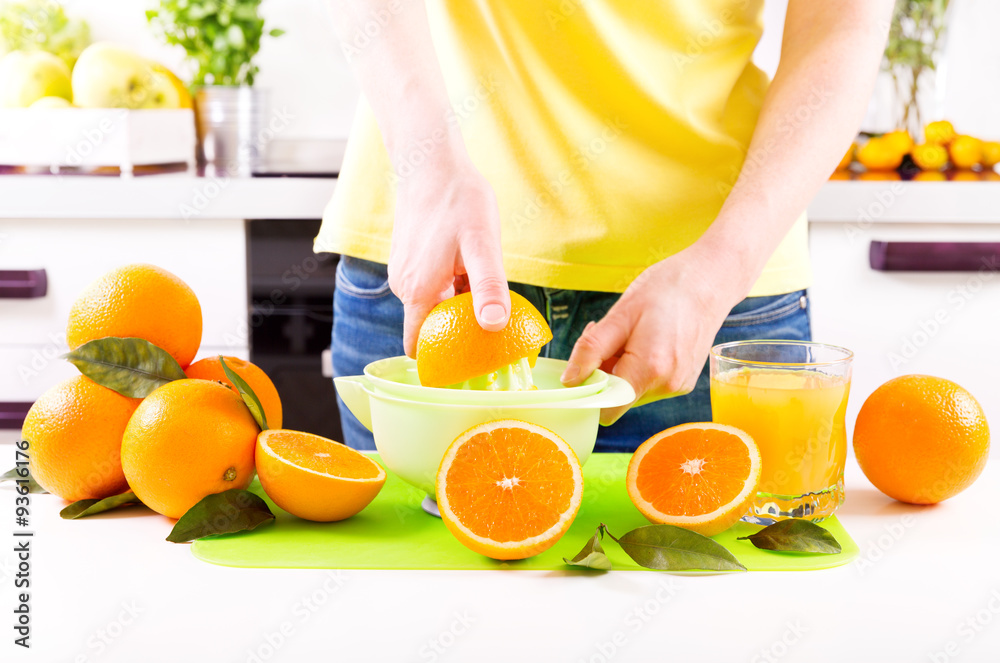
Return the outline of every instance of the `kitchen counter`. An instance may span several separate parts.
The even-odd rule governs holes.
[[[0,218],[23,219],[162,219],[195,220],[199,218],[220,219],[319,219],[335,188],[336,178],[296,177],[204,177],[185,172],[123,178],[119,177],[67,175],[0,175]]]
[[[1000,223],[1000,181],[956,182],[848,181],[829,181],[821,189],[809,206],[808,213],[811,222],[908,223]]]
[[[156,219],[319,219],[333,192],[346,145],[342,140],[281,140],[269,143],[267,160],[253,176],[169,168],[146,168],[134,176],[63,174],[35,174],[9,173],[0,175],[0,219]]]
[[[836,662],[995,661],[1000,647],[1000,529],[990,505],[1000,503],[1000,464],[992,463],[977,483],[963,494],[934,508],[896,503],[872,489],[850,458],[847,473],[848,498],[839,516],[862,550],[860,560],[833,570],[793,573],[762,573],[693,577],[654,572],[476,572],[261,570],[218,567],[196,560],[186,546],[164,542],[171,525],[165,518],[138,509],[72,522],[58,519],[60,500],[50,495],[32,496],[32,650],[15,647],[10,626],[0,646],[0,661],[230,661],[234,663],[284,661],[573,661],[781,661]],[[15,558],[8,533],[0,570],[2,609],[10,624]],[[6,484],[0,491],[4,520],[13,521],[13,491]]]
[[[337,183],[332,172],[328,177],[278,176],[217,178],[182,172],[125,178],[72,175],[0,175],[0,218],[23,219],[59,218],[92,219],[186,219],[201,218],[230,219],[319,219]],[[1000,222],[1000,182],[906,182],[832,181],[825,184],[808,209],[810,220],[817,223],[851,221],[890,223],[932,222],[975,223]],[[340,167],[336,155],[327,160],[324,167],[334,171]]]

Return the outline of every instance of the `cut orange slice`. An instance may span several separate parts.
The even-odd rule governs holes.
[[[444,523],[458,540],[472,550],[495,559],[521,559],[538,554],[552,546],[568,530],[580,507],[583,489],[583,479],[579,461],[571,447],[560,437],[544,427],[517,420],[500,420],[476,426],[459,436],[448,448],[438,471],[436,491],[439,509]]]
[[[270,429],[259,433],[255,454],[256,469],[263,489],[279,507],[303,519],[324,522],[342,520],[354,515],[366,507],[380,491],[387,477],[383,468],[368,456],[332,440],[303,432]]]
[[[761,475],[761,457],[755,442],[743,431],[731,426],[712,423],[689,423],[670,428],[651,437],[636,450],[629,464],[626,480],[629,496],[641,513],[654,523],[675,525],[709,536],[726,530],[746,514],[757,491]]]

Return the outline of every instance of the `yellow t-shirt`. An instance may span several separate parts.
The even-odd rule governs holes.
[[[644,268],[693,244],[715,218],[742,165],[769,80],[750,60],[762,31],[762,0],[427,0],[432,35],[458,125],[473,161],[495,188],[501,217],[504,264],[508,280],[553,288],[621,292]],[[350,137],[341,174],[315,244],[315,251],[340,253],[384,263],[388,261],[394,208],[394,174],[371,110],[362,99]],[[772,257],[751,295],[781,294],[807,287],[810,279],[804,214]],[[414,140],[401,175],[418,166],[435,139]]]

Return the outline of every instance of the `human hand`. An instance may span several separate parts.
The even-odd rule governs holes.
[[[731,309],[743,296],[744,278],[727,278],[731,275],[721,267],[726,258],[696,245],[649,267],[633,281],[601,321],[589,323],[575,345],[561,381],[568,386],[579,384],[598,367],[628,381],[636,391],[636,400],[630,405],[602,410],[601,424],[612,424],[631,407],[673,396],[689,393],[694,387],[719,329]]]
[[[438,153],[433,154],[411,174],[398,182],[396,208],[388,270],[389,286],[404,304],[404,347],[407,355],[414,357],[420,327],[431,309],[446,298],[467,290],[471,291],[477,320],[484,329],[497,332],[507,324],[511,307],[508,287],[502,263],[499,214],[495,195],[489,183],[465,156],[457,156],[442,146]]]

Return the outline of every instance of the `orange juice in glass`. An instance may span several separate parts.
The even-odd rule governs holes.
[[[714,346],[710,358],[712,421],[734,426],[747,432],[757,442],[762,458],[762,474],[759,492],[745,520],[761,524],[770,524],[790,517],[818,521],[831,516],[844,500],[843,476],[847,446],[845,416],[850,384],[852,353],[844,348],[816,343],[793,341],[743,341]]]

